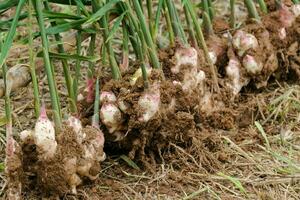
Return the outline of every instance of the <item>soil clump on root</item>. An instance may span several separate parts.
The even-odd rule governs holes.
[[[56,138],[57,146],[54,156],[46,157],[39,149],[30,135],[26,138],[21,138],[21,147],[17,150],[25,156],[19,159],[21,163],[17,162],[13,165],[18,165],[23,174],[19,174],[19,181],[11,179],[9,180],[10,184],[9,188],[16,188],[12,186],[13,182],[20,184],[23,194],[31,194],[34,190],[35,195],[45,197],[61,197],[67,194],[77,194],[76,187],[89,180],[96,180],[101,169],[100,164],[105,158],[105,154],[103,151],[103,147],[104,139],[102,133],[96,128],[87,125],[80,133],[75,131],[71,126],[65,124],[59,133]],[[15,169],[11,166],[8,166],[10,170]],[[11,174],[12,172],[7,173]]]
[[[173,151],[177,148],[186,150],[195,148],[201,141],[203,136],[208,137],[202,132],[207,128],[219,128],[228,130],[234,127],[235,116],[229,106],[227,109],[221,107],[231,104],[230,95],[227,89],[223,89],[221,95],[211,94],[209,90],[211,83],[205,79],[206,74],[210,76],[208,69],[204,70],[207,65],[201,50],[197,56],[197,61],[195,66],[189,61],[185,64],[178,65],[178,53],[181,56],[193,56],[194,49],[189,49],[178,44],[176,47],[166,49],[160,52],[160,58],[164,75],[162,76],[160,70],[152,70],[148,77],[149,83],[149,88],[145,90],[142,77],[138,77],[134,85],[127,84],[133,75],[134,71],[125,75],[121,81],[112,80],[104,85],[101,92],[112,92],[116,98],[114,105],[119,106],[121,113],[122,122],[119,128],[115,131],[110,132],[106,125],[102,124],[101,128],[104,132],[106,140],[106,144],[105,149],[107,153],[114,154],[121,152],[126,154],[132,159],[141,164],[148,169],[152,169],[155,164],[164,162],[167,159],[166,152]],[[147,121],[141,121],[140,116],[145,112],[139,105],[139,99],[156,84],[160,86],[156,89],[160,92],[160,101],[158,111]],[[207,160],[212,160],[216,163],[221,162],[206,153]],[[121,108],[119,102],[125,105],[126,109]],[[201,79],[194,78],[199,75]],[[221,167],[217,163],[216,168]],[[187,83],[191,80],[195,82]]]

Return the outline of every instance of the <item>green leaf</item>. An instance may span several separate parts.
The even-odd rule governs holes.
[[[53,19],[76,19],[74,20],[82,19],[82,17],[74,15],[67,14],[63,13],[55,13],[57,12],[48,11],[44,10],[43,12],[43,16],[46,18]]]
[[[182,200],[185,200],[196,199],[196,197],[200,195],[202,193],[208,190],[210,188],[206,187],[205,188],[201,188],[198,190],[194,192],[189,195],[182,198]]]
[[[1,162],[0,165],[0,172],[3,172],[5,168],[5,166],[4,162]]]
[[[6,125],[7,121],[7,118],[5,117],[1,117],[0,120],[0,127]]]
[[[80,10],[82,12],[83,12],[84,15],[88,17],[90,16],[90,14],[87,10],[85,6],[82,2],[81,0],[73,0],[75,1],[77,6]]]
[[[0,15],[1,15],[7,11],[9,9],[3,9],[5,10],[0,10]]]
[[[244,0],[244,3],[248,11],[249,17],[258,20],[256,21],[260,21],[260,17],[258,13],[254,2],[252,1],[254,0]]]
[[[247,193],[245,189],[241,183],[237,178],[226,175],[221,172],[220,172],[216,175],[218,175],[226,179],[227,179],[234,184],[234,186],[238,189],[243,193],[247,195]]]
[[[53,112],[56,131],[60,129],[62,125],[61,116],[61,111],[58,91],[56,86],[57,86],[55,81],[54,74],[54,69],[49,57],[49,43],[46,32],[44,19],[42,11],[43,8],[42,1],[38,0],[33,0],[34,4],[34,6],[37,16],[39,26],[41,34],[43,54],[44,60],[44,65],[45,71],[47,75],[49,89],[51,101]]]
[[[107,14],[108,11],[112,9],[114,5],[118,2],[120,2],[120,0],[111,0],[102,7],[99,10],[89,17],[89,19],[85,22],[85,26],[87,24],[89,24],[93,23],[97,21],[106,14]]]
[[[259,5],[263,13],[267,14],[268,13],[268,9],[264,0],[258,0]]]
[[[158,7],[156,13],[154,26],[155,30],[155,32],[158,32],[159,26],[160,16],[162,11],[161,11],[162,9],[164,0],[159,0]]]
[[[287,157],[282,155],[279,153],[272,151],[270,151],[271,155],[278,160],[287,164],[290,169],[294,168],[295,171],[296,169],[298,174],[300,171],[300,167],[299,163],[295,163],[295,161]]]
[[[86,20],[86,18],[82,19],[81,19],[74,21],[62,24],[60,24],[56,26],[50,27],[46,29],[46,33],[49,35],[52,35],[68,31],[71,29],[77,28],[78,27],[83,24]]]
[[[10,27],[10,29],[5,41],[3,45],[2,50],[0,56],[0,67],[1,69],[3,65],[8,54],[10,48],[11,48],[14,36],[15,36],[16,30],[18,23],[19,17],[21,13],[21,11],[26,1],[27,0],[20,0],[17,7],[15,12],[15,16]]]
[[[76,0],[47,0],[50,2],[58,4],[71,5],[75,5]],[[83,5],[91,5],[91,1],[89,0],[79,0],[81,1]]]
[[[137,170],[141,170],[140,169],[137,165],[137,164],[133,162],[130,158],[125,155],[121,155],[120,158],[126,162],[129,166]]]
[[[100,93],[99,78],[98,76],[96,80],[95,95],[94,110],[94,114],[92,120],[92,126],[94,126],[94,127],[99,129],[99,105],[100,97],[99,99]]]
[[[98,61],[101,58],[98,56],[83,56],[76,54],[57,53],[49,52],[49,54],[50,58],[63,59],[79,60],[83,61],[94,62]],[[41,57],[43,56],[43,52],[42,51],[37,54],[37,57]]]
[[[4,29],[8,30],[11,26],[12,22],[14,18],[11,18],[6,20],[0,21],[0,29]],[[28,17],[28,13],[27,12],[25,12],[21,14],[20,13],[19,20],[22,20]],[[20,26],[19,22],[17,26]]]
[[[269,151],[270,148],[270,144],[266,134],[261,124],[257,121],[255,121],[255,125],[262,135],[266,143],[266,146]]]
[[[18,4],[18,1],[16,0],[4,0],[6,1],[2,1],[0,4],[0,10],[6,10],[11,8]]]
[[[107,38],[106,42],[110,40],[114,35],[116,32],[118,27],[120,27],[120,25],[124,17],[127,12],[127,11],[125,12],[117,18],[110,32],[109,33],[108,37]]]

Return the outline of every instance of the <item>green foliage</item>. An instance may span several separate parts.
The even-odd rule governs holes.
[[[266,14],[267,12],[268,14],[268,10],[266,4],[264,0],[258,0],[259,5],[261,10],[262,10],[262,12]]]
[[[49,52],[49,57],[52,58],[59,59],[76,60],[92,62],[95,62],[101,59],[100,58],[99,56],[83,56],[76,54],[59,53]],[[43,57],[43,51],[42,51],[37,54],[38,57]]]
[[[0,172],[4,172],[5,167],[5,163],[1,162],[0,165]]]
[[[125,155],[121,155],[120,158],[128,164],[128,166],[132,167],[133,169],[140,170],[140,169],[136,163],[132,161],[129,157]]]
[[[48,39],[46,33],[45,25],[42,10],[43,8],[41,3],[39,0],[35,0],[34,2],[38,20],[39,27],[41,32],[42,43],[43,47],[43,55],[46,73],[47,75],[48,83],[50,92],[52,108],[53,110],[55,124],[57,129],[60,129],[62,125],[61,112],[60,104],[59,99],[58,93],[55,81],[54,72],[53,68],[50,61],[49,52],[49,46]]]
[[[112,0],[110,1],[106,4],[105,4],[98,10],[90,16],[84,24],[84,25],[89,24],[90,24],[94,23],[98,21],[110,11],[117,2],[120,2],[120,0]]]
[[[248,11],[249,17],[258,20],[256,21],[260,21],[260,17],[258,13],[254,3],[253,0],[244,0],[244,3]]]

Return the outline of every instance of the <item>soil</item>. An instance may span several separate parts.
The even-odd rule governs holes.
[[[228,42],[226,38],[222,37],[222,35],[218,36],[219,35],[213,35],[206,38],[207,46],[209,51],[213,51],[215,52],[217,56],[217,60],[216,65],[217,69],[220,69],[227,65],[228,61],[228,58],[226,53],[227,51],[228,46]]]
[[[299,16],[298,18],[291,27],[286,29],[286,38],[283,40],[279,38],[279,31],[282,27],[282,26],[279,22],[279,11],[275,11],[263,17],[262,22],[264,26],[268,31],[270,35],[271,42],[273,45],[278,51],[287,47],[291,45],[294,41],[298,40],[299,36]]]
[[[263,64],[263,68],[260,74],[258,75],[254,75],[248,74],[255,83],[255,86],[258,88],[264,87],[266,86],[271,75],[277,70],[278,66],[277,54],[276,49],[272,44],[270,37],[272,36],[263,25],[254,21],[250,20],[251,21],[248,21],[247,25],[241,29],[248,33],[250,33],[254,35],[258,41],[258,47],[254,50],[251,49],[247,51],[247,55],[253,56],[255,59],[257,63],[261,63]],[[240,57],[240,61],[242,64],[242,61],[243,57]]]
[[[154,163],[159,163],[164,159],[161,155],[165,150],[170,148],[170,142],[183,148],[194,145],[192,141],[198,135],[202,134],[203,128],[210,129],[230,130],[234,128],[247,126],[249,118],[241,117],[240,113],[245,112],[245,110],[238,112],[240,102],[235,102],[226,86],[222,86],[220,94],[212,94],[208,109],[201,105],[206,91],[202,91],[198,88],[187,93],[183,91],[180,87],[173,84],[173,81],[182,81],[186,73],[190,70],[191,66],[187,65],[181,66],[180,72],[176,74],[171,72],[171,68],[176,64],[175,53],[177,48],[183,48],[178,42],[175,47],[166,49],[160,52],[160,58],[164,75],[164,79],[161,75],[159,71],[153,71],[149,78],[150,86],[154,80],[160,80],[161,102],[160,111],[151,120],[145,124],[138,121],[138,117],[141,111],[136,106],[139,98],[144,91],[143,80],[140,78],[134,86],[129,86],[128,81],[133,71],[128,73],[122,81],[110,81],[103,86],[103,91],[113,91],[116,96],[125,102],[129,108],[124,114],[124,127],[121,131],[123,136],[121,141],[115,142],[111,134],[106,131],[104,132],[108,142],[106,146],[108,153],[114,153],[122,150],[128,153],[129,157],[138,162],[142,162],[147,169]],[[242,72],[243,75],[251,78],[256,88],[266,87],[270,77],[278,67],[278,63],[275,48],[272,44],[269,32],[262,25],[252,21],[250,21],[241,29],[252,34],[258,39],[259,46],[257,49],[248,51],[247,54],[254,56],[256,60],[263,63],[264,68],[259,76],[255,76]],[[217,65],[222,71],[233,51],[231,49],[227,50],[227,46],[225,40],[217,36],[210,36],[207,42],[209,48],[219,49],[218,53],[221,57]],[[202,52],[200,50],[198,63],[199,69],[203,69],[209,76],[209,72],[205,68],[207,65]],[[207,80],[205,88],[210,88],[211,83]],[[172,101],[176,103],[171,106]],[[239,57],[241,62],[243,57]],[[105,130],[105,126],[101,127]]]
[[[221,34],[227,32],[230,28],[229,24],[225,21],[227,20],[223,20],[225,19],[221,17],[215,17],[213,20],[213,28],[215,33],[217,34]]]
[[[276,8],[276,0],[265,0],[265,2],[267,6],[269,12],[273,12],[277,10],[279,8]],[[293,5],[293,4],[292,0],[282,0],[281,2],[285,5],[289,7],[292,5]]]
[[[11,172],[12,175],[10,180],[10,184],[17,183],[22,183],[24,194],[28,193],[31,194],[33,189],[36,195],[44,197],[56,197],[71,193],[69,179],[77,170],[77,166],[85,165],[88,160],[84,160],[84,145],[93,144],[93,140],[97,139],[99,134],[98,130],[92,127],[88,126],[83,129],[83,132],[87,135],[82,143],[78,143],[77,135],[70,126],[64,125],[61,132],[58,135],[56,139],[58,144],[56,154],[51,158],[45,158],[38,155],[35,145],[31,142],[22,144],[22,148],[19,152],[24,153],[23,161],[22,165],[19,161],[14,161],[14,166],[19,166],[24,173],[24,175],[18,173],[19,181],[11,178],[16,177],[16,172]],[[89,174],[95,176],[101,171],[100,164],[95,157],[95,159],[92,163]],[[70,165],[70,167],[66,167],[66,163],[72,159],[76,159],[78,164]],[[103,146],[97,153],[98,156],[103,156]],[[12,170],[14,169],[11,165],[9,168]],[[84,181],[87,177],[81,177]]]
[[[23,171],[22,166],[23,153],[21,148],[15,140],[11,137],[12,138],[8,138],[7,151],[6,164],[5,168],[7,176],[8,186],[7,196],[12,199],[16,199],[17,200],[21,198],[22,186]]]
[[[280,27],[276,21],[276,17],[278,16],[278,12],[270,14],[273,16],[265,16],[264,23],[267,29],[270,33],[271,38],[271,42],[274,46],[277,51],[276,52],[279,64],[279,70],[277,70],[277,77],[284,78],[288,81],[288,77],[287,75],[290,71],[294,71],[297,77],[299,77],[299,47],[298,45],[300,41],[300,17],[297,17],[295,21],[292,26],[286,29],[287,35],[286,39],[282,40],[278,38],[278,31]],[[295,79],[295,76],[291,78]]]

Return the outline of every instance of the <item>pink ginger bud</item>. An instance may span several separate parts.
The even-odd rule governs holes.
[[[121,111],[126,112],[128,108],[128,104],[127,106],[126,104],[123,100],[119,100],[118,102],[118,106]]]
[[[148,121],[158,112],[160,104],[160,95],[159,84],[157,83],[155,83],[150,90],[144,93],[140,98],[138,102],[139,107],[142,109],[143,113],[139,118],[138,120],[142,122],[146,122]]]
[[[243,65],[246,69],[248,73],[255,74],[260,73],[263,67],[263,65],[261,63],[257,63],[257,62],[253,56],[247,55],[243,58]]]
[[[25,130],[21,132],[20,135],[20,140],[24,143],[28,143],[32,142],[32,138],[33,140],[32,136],[33,132],[32,130]]]
[[[198,87],[198,85],[202,83],[205,79],[205,73],[201,70],[198,72],[194,70],[193,70],[190,72],[185,74],[184,79],[182,86],[182,88],[184,92],[188,92]]]
[[[215,51],[211,51],[208,53],[211,60],[212,64],[216,64],[217,60],[217,55]]]
[[[281,22],[282,26],[286,28],[291,26],[295,19],[295,18],[294,14],[290,11],[288,7],[283,4],[282,5],[282,6],[280,10],[279,11],[279,21]]]
[[[103,91],[102,93],[101,91],[100,100],[101,103],[106,102],[111,103],[116,101],[117,99],[114,93],[109,91]]]
[[[7,139],[6,150],[6,154],[7,156],[11,156],[15,154],[14,153],[16,149],[15,144],[16,146],[16,141],[14,139],[12,135],[12,125],[13,124],[9,123],[6,126],[6,128],[7,132],[6,131]]]
[[[128,52],[124,52],[123,54],[122,63],[120,65],[120,69],[123,73],[124,72],[128,70],[129,63],[129,59]]]
[[[241,89],[243,86],[243,85],[240,81],[240,66],[241,66],[238,60],[234,59],[230,59],[227,67],[226,68],[226,74],[230,79],[231,80],[227,85],[231,88],[234,95],[238,94]]]
[[[77,140],[79,143],[83,143],[82,142],[86,136],[86,134],[82,132],[82,128],[83,128],[80,120],[77,118],[73,116],[69,116],[67,120],[67,124],[71,127],[72,127],[77,136]]]
[[[69,116],[71,117],[68,117],[67,121],[68,125],[74,129],[75,133],[80,133],[82,129],[82,125],[80,120],[77,118],[73,116]]]
[[[88,78],[87,81],[87,85],[85,90],[87,93],[86,101],[89,103],[93,103],[94,101],[94,94],[95,90],[94,92],[95,79],[93,78]]]
[[[233,37],[233,44],[234,48],[238,50],[238,55],[241,56],[248,50],[250,49],[254,49],[258,47],[258,42],[255,36],[253,35],[240,30],[238,30]]]
[[[296,19],[300,14],[300,4],[294,4],[292,7],[292,11]]]
[[[94,146],[96,154],[96,160],[100,162],[105,160],[106,159],[106,155],[104,151],[103,150],[104,145],[105,141],[104,135],[102,131],[99,128],[98,131],[96,138],[92,141],[92,145]]]
[[[182,86],[182,83],[179,81],[174,80],[173,82],[172,82],[174,86]]]
[[[45,105],[42,105],[40,115],[35,125],[35,129],[33,133],[33,137],[34,141],[38,148],[39,153],[45,156],[46,157],[52,157],[56,151],[57,143],[55,139],[55,131],[54,127],[52,123],[48,118],[46,112]]]
[[[279,31],[278,35],[281,40],[284,40],[285,39],[287,35],[286,31],[287,30],[283,27],[279,29]]]
[[[238,77],[239,79],[239,69],[240,65],[239,61],[238,61],[235,59],[230,59],[227,67],[226,68],[226,73],[228,77],[233,78]]]
[[[121,126],[123,121],[122,114],[118,107],[115,104],[111,103],[106,103],[104,104],[103,104],[100,110],[100,117],[103,124],[108,128],[110,133],[112,133],[116,130]]]
[[[196,49],[191,47],[188,48],[181,48],[177,49],[175,54],[176,62],[175,66],[171,68],[171,72],[175,74],[179,73],[181,65],[190,65],[193,67],[197,67],[198,61],[198,53]]]
[[[16,148],[16,142],[12,136],[9,136],[6,147],[6,155],[10,157],[14,155]]]

